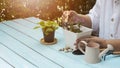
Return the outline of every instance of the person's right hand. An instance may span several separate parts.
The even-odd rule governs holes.
[[[76,12],[71,10],[72,11],[64,11],[62,17],[62,22],[64,23],[66,23],[71,24],[69,23],[73,24],[76,24],[80,22],[84,22],[84,18],[83,20],[82,15],[80,15]]]
[[[78,44],[80,44],[80,47],[83,49],[85,49],[85,45],[79,41],[84,41],[88,43],[88,41],[89,43],[88,38],[92,36],[83,36],[85,37],[81,37],[75,40],[77,41],[74,43],[75,47],[75,49],[78,49]]]
[[[100,44],[100,48],[106,48],[107,46],[106,40],[95,36],[86,36],[84,37],[78,38],[75,43],[76,50],[77,48],[78,50],[78,45],[79,43],[81,47],[84,48],[85,48],[83,44],[79,42],[82,41],[86,41],[88,43],[92,41],[93,42]]]

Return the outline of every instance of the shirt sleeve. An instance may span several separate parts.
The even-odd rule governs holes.
[[[100,0],[96,0],[96,3],[92,9],[90,10],[88,15],[91,19],[92,23],[92,27],[93,31],[98,32],[99,30],[99,24],[100,20],[99,22],[100,18]]]

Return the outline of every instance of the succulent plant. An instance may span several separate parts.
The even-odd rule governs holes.
[[[62,18],[58,18],[58,20],[57,20],[59,24],[63,29],[67,29],[68,30],[75,33],[80,33],[81,32],[80,28],[81,24],[80,23],[76,24],[74,24],[66,22],[62,22]]]

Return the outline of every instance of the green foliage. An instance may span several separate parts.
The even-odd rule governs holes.
[[[34,27],[34,29],[42,28],[43,32],[44,30],[45,35],[47,35],[52,32],[56,30],[56,28],[57,30],[59,26],[57,22],[48,20],[46,21],[42,21],[38,23],[37,22],[38,26]]]
[[[66,29],[72,32],[76,33],[80,33],[82,31],[80,30],[81,22],[77,23],[79,24],[68,23],[62,22],[62,18],[61,17],[57,19],[57,21],[62,28],[65,29]]]
[[[79,23],[74,25],[73,24],[69,25],[69,27],[70,25],[69,30],[75,33],[80,33],[81,32],[80,28],[81,24]]]
[[[4,20],[8,20],[12,19],[21,18],[31,17],[32,16],[37,17],[44,20],[54,20],[61,16],[63,11],[66,10],[74,10],[79,13],[84,14],[88,13],[88,12],[93,6],[96,0],[0,0],[0,21]]]

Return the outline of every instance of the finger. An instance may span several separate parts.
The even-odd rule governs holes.
[[[87,38],[83,39],[83,41],[89,42],[90,40],[90,38]]]
[[[88,38],[92,38],[96,36],[88,36]]]
[[[81,40],[82,39],[77,39],[76,42],[77,45]]]
[[[78,43],[74,43],[75,47],[77,44]]]
[[[67,18],[67,15],[63,13],[62,18],[63,19]]]
[[[85,44],[84,44],[81,42],[79,42],[79,47],[83,49],[85,49]],[[78,49],[78,45],[77,44],[76,49]]]
[[[87,40],[96,42],[100,40],[101,39],[99,39],[95,37],[91,37],[87,39]]]
[[[64,15],[68,14],[70,11],[64,11],[63,14]]]
[[[78,43],[74,43],[75,49],[78,49]]]
[[[67,16],[63,14],[62,17],[61,16],[63,23],[64,21],[66,17]]]
[[[62,17],[63,21],[65,21],[67,19],[70,12],[71,11],[64,11]]]
[[[74,21],[73,20],[73,16],[69,15],[68,14],[68,19],[69,23],[73,23]]]
[[[82,40],[87,42],[92,41],[95,36],[86,36],[81,39]]]
[[[69,11],[67,15],[68,15],[68,19],[69,23],[73,23],[74,21],[74,15],[76,14],[75,11]]]
[[[84,36],[82,37],[81,37],[77,39],[76,40],[75,46],[76,45],[78,45],[80,41],[84,41],[89,42],[93,36]]]
[[[88,37],[85,36],[83,37],[78,37],[80,38],[76,39],[76,42],[78,42],[85,39],[86,38]]]
[[[69,15],[74,15],[78,13],[72,10],[70,10],[69,13]]]
[[[76,46],[75,49],[78,49],[78,46]]]

